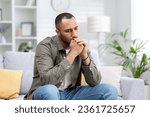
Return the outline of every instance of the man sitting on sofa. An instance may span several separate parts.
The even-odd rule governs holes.
[[[74,16],[69,13],[62,13],[57,16],[55,20],[55,24],[56,30],[57,35],[52,37],[48,37],[39,43],[36,49],[35,59],[34,66],[34,73],[33,82],[31,88],[27,94],[26,93],[25,99],[40,100],[112,100],[117,99],[117,89],[112,86],[108,84],[100,84],[101,76],[96,67],[92,59],[88,50],[88,46],[85,40],[78,36],[78,26]],[[88,85],[84,86],[81,86],[81,74],[83,74]]]

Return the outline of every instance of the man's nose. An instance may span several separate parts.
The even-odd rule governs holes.
[[[78,34],[76,30],[72,31],[72,36],[73,38],[77,38],[78,36]]]

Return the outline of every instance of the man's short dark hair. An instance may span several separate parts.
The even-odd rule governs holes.
[[[62,13],[58,15],[55,19],[55,26],[57,29],[59,24],[62,20],[63,19],[70,19],[75,17],[71,14],[69,13]]]

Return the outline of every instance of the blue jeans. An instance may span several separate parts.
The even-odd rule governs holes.
[[[87,86],[89,85],[85,86],[78,86],[71,89],[67,89],[63,91],[58,90],[58,88],[57,87],[53,85],[49,85],[41,86],[34,91],[32,99],[35,100],[116,100],[117,98],[117,92],[116,88],[108,84],[101,84],[97,85],[93,87]]]

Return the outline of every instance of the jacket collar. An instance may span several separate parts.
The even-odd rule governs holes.
[[[58,36],[57,34],[54,39],[57,45],[59,51],[64,50],[65,50],[63,46],[62,45],[61,40]]]

